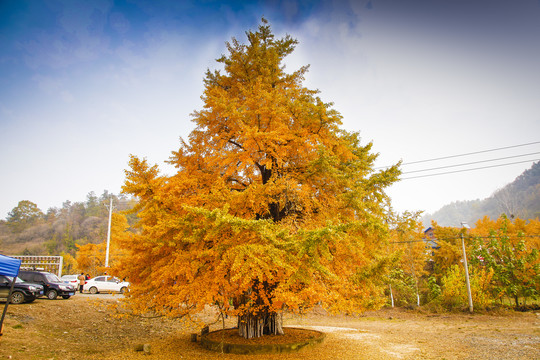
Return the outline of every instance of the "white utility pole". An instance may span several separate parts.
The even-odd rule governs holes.
[[[112,195],[110,199],[109,214],[108,228],[107,239],[106,254],[105,263],[105,267],[108,267],[109,265],[109,254],[110,240],[111,224],[112,216],[113,204],[113,200]]]
[[[467,291],[468,295],[469,309],[470,313],[473,313],[473,305],[471,291],[469,277],[468,265],[464,241],[464,236],[462,232],[461,237],[462,242],[463,260],[465,269],[466,281]],[[462,223],[462,227],[466,229],[470,228],[467,223],[463,222]]]

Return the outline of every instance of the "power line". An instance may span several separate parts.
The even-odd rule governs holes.
[[[482,163],[496,161],[503,160],[520,157],[534,155],[540,154],[540,152],[534,152],[536,153],[531,153],[500,158],[492,159],[485,160],[458,164],[432,168],[404,172],[401,174],[407,174],[421,172],[429,171],[462,166]]]
[[[491,149],[473,152],[461,154],[453,155],[442,157],[422,160],[410,162],[401,164],[402,166],[421,163],[434,161],[447,159],[466,156],[484,153],[502,150],[520,147],[537,144],[540,144],[540,140],[536,142],[527,143],[516,145],[510,146]],[[376,170],[392,167],[390,166],[383,166],[379,167],[373,169]]]
[[[444,172],[439,173],[422,175],[403,178],[399,179],[402,180],[414,179],[419,178],[428,177],[457,173],[469,171],[485,169],[511,165],[517,164],[524,163],[532,162],[540,160],[540,159],[532,159],[530,160],[522,161],[503,164],[494,165],[467,169]]]

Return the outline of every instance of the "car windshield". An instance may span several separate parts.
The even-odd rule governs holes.
[[[20,283],[24,282],[23,280],[18,277],[16,277],[15,283]],[[6,276],[7,279],[11,282],[13,279],[14,278],[10,276]]]
[[[48,273],[50,274],[46,274],[45,276],[48,282],[58,283],[63,282],[58,278],[59,277],[54,274]]]

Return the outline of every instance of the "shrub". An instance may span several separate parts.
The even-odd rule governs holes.
[[[458,265],[453,265],[442,278],[442,292],[440,298],[441,304],[449,310],[454,310],[466,307],[468,303],[468,296],[466,286],[464,268]],[[473,305],[476,309],[484,309],[492,304],[494,299],[491,295],[491,283],[493,276],[493,270],[482,268],[471,268],[469,276],[470,280],[471,294]]]

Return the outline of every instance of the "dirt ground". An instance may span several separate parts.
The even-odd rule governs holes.
[[[285,315],[284,320],[285,326],[310,328],[326,333],[326,340],[318,346],[291,354],[257,355],[236,355],[216,353],[201,348],[200,342],[190,342],[190,334],[196,330],[176,320],[166,320],[161,318],[147,319],[129,316],[118,317],[110,307],[120,301],[121,296],[101,295],[79,295],[67,300],[55,300],[39,299],[30,304],[10,305],[5,320],[4,335],[0,337],[0,359],[67,359],[247,359],[315,359],[319,360],[378,359],[540,359],[540,312],[498,312],[494,314],[433,314],[416,311],[397,309],[388,309],[367,313],[362,317],[331,316],[321,311],[316,311],[304,316]],[[201,319],[209,323],[215,321],[213,310],[200,315]],[[146,348],[150,353],[134,349],[148,343]],[[211,325],[210,330],[221,329],[221,323]],[[228,325],[232,327],[235,319],[228,319]]]

